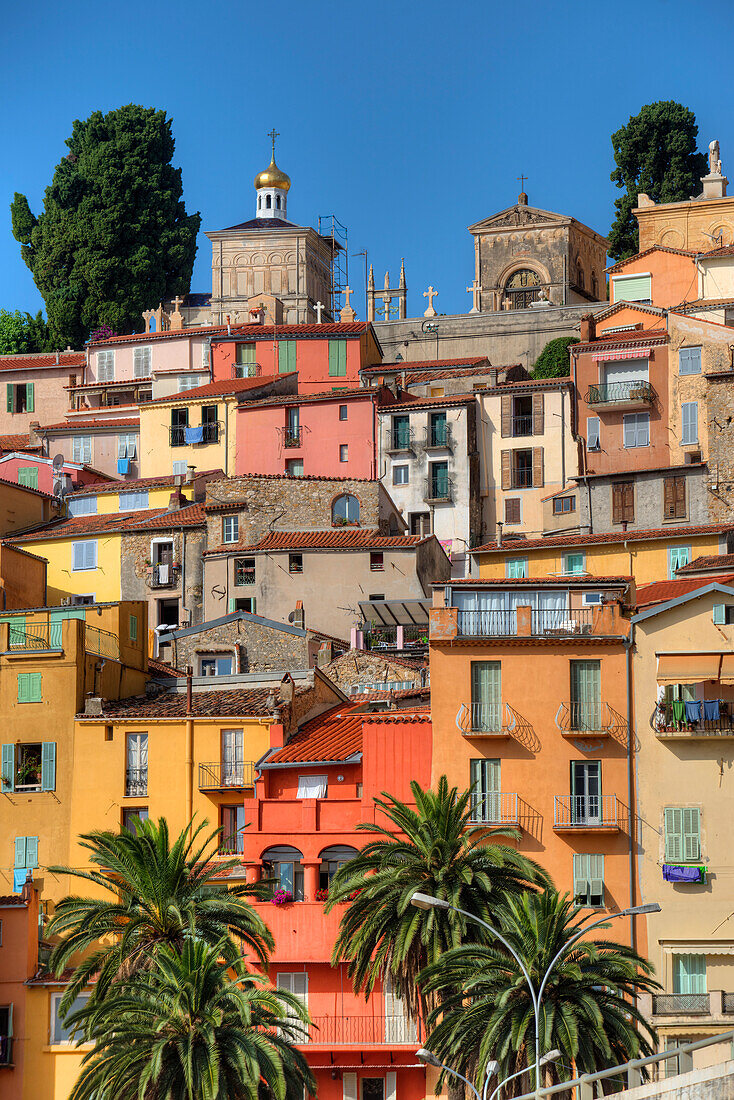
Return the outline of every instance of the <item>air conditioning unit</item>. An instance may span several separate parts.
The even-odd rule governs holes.
[[[71,595],[66,597],[61,598],[61,605],[64,606],[68,606],[72,605],[72,599]]]

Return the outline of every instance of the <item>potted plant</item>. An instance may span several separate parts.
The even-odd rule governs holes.
[[[315,901],[319,902],[323,902],[327,901],[328,897],[328,888],[320,888],[316,890],[314,897]]]
[[[272,899],[272,904],[277,905],[284,905],[293,901],[293,896],[291,892],[292,891],[281,889],[276,890]]]
[[[40,772],[41,768],[40,761],[37,757],[29,756],[18,766],[16,778],[16,784],[19,786],[39,785],[41,780]]]

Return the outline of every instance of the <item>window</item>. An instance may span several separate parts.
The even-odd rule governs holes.
[[[570,660],[570,720],[572,729],[582,731],[599,731],[601,727],[601,662],[597,660]]]
[[[512,558],[506,560],[506,577],[512,579],[524,578],[528,576],[528,559],[524,558]]]
[[[252,614],[256,614],[256,597],[243,597],[230,599],[229,604],[229,612],[244,612]]]
[[[344,404],[339,405],[339,421],[346,421],[348,418],[348,406]]]
[[[137,642],[138,638],[138,616],[130,613],[129,618],[129,630],[128,628],[129,640],[132,642]]]
[[[204,656],[200,657],[200,676],[224,676],[233,674],[233,658],[231,654],[230,655],[214,656]]]
[[[441,386],[429,386],[429,395],[432,397],[440,397],[445,395],[445,387]]]
[[[701,347],[682,347],[679,351],[679,375],[686,375],[701,374]]]
[[[351,494],[342,494],[336,498],[332,506],[332,521],[335,525],[339,525],[349,523],[358,523],[360,515],[360,504],[358,498]]]
[[[249,377],[255,375],[256,357],[256,345],[253,341],[249,343],[238,343],[236,346],[236,362],[235,377]]]
[[[6,388],[7,398],[7,412],[12,413],[27,413],[35,411],[34,402],[34,383],[23,383],[17,384],[9,383]]]
[[[481,823],[490,824],[501,822],[502,817],[501,808],[501,763],[499,759],[471,759],[470,764],[471,805],[472,821]]]
[[[278,340],[278,369],[279,373],[288,373],[296,371],[296,349],[297,345],[295,340]]]
[[[604,907],[604,856],[600,854],[573,854],[573,895],[575,903],[579,906],[598,908]]]
[[[668,565],[669,579],[675,579],[676,574],[676,570],[689,563],[691,559],[691,547],[672,547],[668,549]]]
[[[185,476],[187,472],[187,460],[177,460],[172,463],[172,471],[174,476]]]
[[[406,463],[401,465],[396,465],[392,467],[392,481],[393,485],[404,485],[409,483],[409,467]]]
[[[664,498],[663,505],[664,519],[671,519],[686,518],[687,514],[686,497],[686,478],[681,476],[667,477],[663,479]]]
[[[289,553],[289,573],[303,573],[303,557],[301,553]]]
[[[664,811],[664,858],[666,863],[697,862],[701,857],[700,828],[700,810],[696,807],[667,807]]]
[[[71,601],[72,605],[81,606],[91,605],[94,604],[95,600],[94,594],[76,594],[72,596]]]
[[[327,889],[337,871],[358,854],[357,850],[347,845],[333,845],[323,850],[320,856],[319,889]]]
[[[97,540],[86,540],[72,543],[72,571],[79,571],[92,570],[97,568]]]
[[[587,444],[588,450],[600,450],[600,418],[596,417],[589,417],[587,420]]]
[[[410,533],[413,535],[418,535],[422,537],[428,537],[431,533],[431,521],[429,512],[413,512],[409,514]]]
[[[702,954],[691,954],[673,955],[673,993],[678,994],[707,994],[707,977],[706,956]]]
[[[612,483],[612,523],[634,522],[634,483],[630,481]]]
[[[18,484],[29,488],[38,489],[38,467],[33,466],[29,467],[18,467]]]
[[[28,877],[28,872],[38,867],[38,836],[15,836],[14,846],[13,893],[20,893]]]
[[[553,515],[560,515],[575,512],[576,500],[575,496],[566,496],[553,499]]]
[[[623,444],[625,448],[644,447],[649,446],[649,413],[634,413],[624,415],[623,420]]]
[[[340,462],[344,463],[348,462],[348,444],[340,444],[339,449],[339,458]]]
[[[133,352],[133,372],[135,378],[145,378],[150,376],[152,371],[152,349],[149,345],[144,347],[136,347]]]
[[[287,845],[279,845],[267,849],[262,855],[264,870],[264,877],[275,878],[280,889],[289,892],[295,900],[303,900],[303,868],[301,862],[303,855],[298,849]]]
[[[236,586],[255,584],[256,558],[241,558],[235,559],[234,568],[234,582]]]
[[[72,440],[72,460],[76,463],[90,463],[92,460],[92,440],[91,436],[74,436]]]
[[[222,831],[219,850],[220,854],[242,854],[244,850],[244,830],[245,826],[244,805],[223,805],[221,809],[221,823]]]
[[[126,807],[122,809],[122,827],[134,833],[138,833],[139,824],[149,818],[149,812],[147,807]]]
[[[410,417],[406,415],[400,415],[391,417],[391,433],[389,443],[389,448],[393,450],[410,450],[411,442]]]
[[[114,379],[114,351],[110,350],[106,350],[97,352],[97,380],[100,382],[112,382]]]
[[[200,383],[200,378],[198,374],[191,374],[187,375],[180,375],[178,381],[178,388],[179,392],[187,392],[199,387]]]
[[[126,797],[139,797],[147,795],[148,765],[148,732],[127,733],[126,754],[126,772],[125,793]]]
[[[207,405],[201,407],[201,442],[205,444],[218,442],[219,436],[219,427],[217,419],[218,406],[214,405]]]
[[[119,509],[120,511],[149,509],[149,495],[147,490],[141,491],[119,492]]]
[[[384,557],[383,552],[370,552],[370,567],[371,571],[384,571]]]
[[[297,972],[277,972],[276,977],[276,985],[277,989],[287,991],[296,997],[301,1001],[304,1007],[308,1008],[308,974],[304,971]]]
[[[303,459],[298,459],[290,459],[286,461],[286,465],[285,472],[287,476],[296,477],[304,477],[304,464]]]
[[[243,729],[239,728],[221,729],[222,785],[240,787],[244,786],[244,742]]]
[[[599,592],[583,592],[582,602],[583,606],[597,606],[602,604],[602,594]]]
[[[71,1042],[74,1037],[71,1028],[66,1025],[60,1013],[60,1005],[63,995],[62,993],[51,993],[51,1010],[50,1043],[54,1045]],[[82,993],[74,999],[65,1019],[71,1018],[72,1014],[78,1011],[86,1005],[92,995],[88,993]]]
[[[444,461],[429,463],[428,492],[428,500],[447,501],[451,499],[451,482],[449,478],[448,463]]]
[[[521,522],[521,498],[505,498],[504,503],[504,521],[506,525],[519,525]]]
[[[520,269],[512,274],[505,286],[505,294],[509,300],[509,309],[521,309],[528,308],[531,303],[538,300],[541,281],[539,275],[531,269]]]
[[[714,625],[732,625],[734,622],[734,605],[716,604],[713,608],[712,616]]]
[[[698,402],[682,402],[681,407],[682,427],[681,442],[682,446],[698,444]]]
[[[16,790],[33,791],[54,791],[56,783],[56,742],[25,743],[15,743],[2,744],[2,790],[8,792]]]
[[[594,826],[602,824],[601,775],[601,763],[597,761],[573,760],[571,764],[571,791],[569,824]]]
[[[298,783],[297,798],[306,798],[310,799],[327,797],[328,785],[328,779],[327,775],[320,774],[318,775],[298,775]]]
[[[499,731],[501,727],[501,661],[471,661],[471,730],[476,731]]]
[[[448,445],[449,439],[449,433],[447,419],[447,415],[445,411],[430,414],[429,423],[428,441],[430,446],[439,447],[444,447]]]
[[[70,516],[77,516],[97,513],[97,498],[94,494],[89,496],[71,497],[67,498],[68,512]]]
[[[17,699],[18,703],[30,703],[42,701],[42,673],[19,673],[17,676]]]
[[[643,274],[625,275],[612,277],[612,302],[616,304],[621,301],[628,301],[651,304],[651,274]]]
[[[236,514],[229,516],[224,516],[222,520],[222,539],[224,543],[233,543],[238,541],[239,535],[239,518]]]
[[[581,574],[585,572],[585,555],[582,553],[568,553],[563,555],[563,574]]]
[[[329,362],[328,373],[330,377],[345,377],[347,372],[346,369],[346,340],[329,340],[328,345],[328,356]]]
[[[138,436],[134,433],[126,433],[118,435],[118,459],[122,459],[135,460],[137,452],[137,444]]]

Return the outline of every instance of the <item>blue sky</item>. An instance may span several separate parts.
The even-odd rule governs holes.
[[[367,248],[380,283],[388,267],[396,281],[401,257],[405,256],[411,314],[423,313],[426,285],[437,287],[439,312],[469,311],[474,252],[466,226],[515,202],[522,172],[532,205],[572,215],[605,234],[613,217],[611,133],[648,101],[673,98],[690,107],[697,116],[701,149],[717,136],[734,187],[733,67],[726,62],[734,44],[734,4],[654,0],[599,5],[561,0],[524,3],[398,3],[340,4],[325,2],[180,2],[158,6],[133,0],[118,4],[71,0],[63,4],[34,0],[13,7],[5,0],[0,59],[0,308],[34,310],[43,305],[10,231],[9,203],[15,190],[25,193],[37,214],[74,119],[131,102],[165,109],[173,119],[177,164],[182,168],[186,207],[203,215],[192,290],[210,290],[210,248],[202,230],[221,228],[254,216],[253,176],[269,161],[268,129],[279,129],[278,162],[292,177],[288,217],[301,224],[314,224],[318,215],[334,213],[348,226],[350,254]],[[363,260],[350,255],[350,279],[363,318]]]

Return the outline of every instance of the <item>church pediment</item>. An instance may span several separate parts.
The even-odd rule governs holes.
[[[548,227],[558,227],[567,225],[571,219],[554,213],[520,204],[516,205],[469,226],[469,231],[473,233],[496,229],[509,228],[517,228],[529,226]]]

